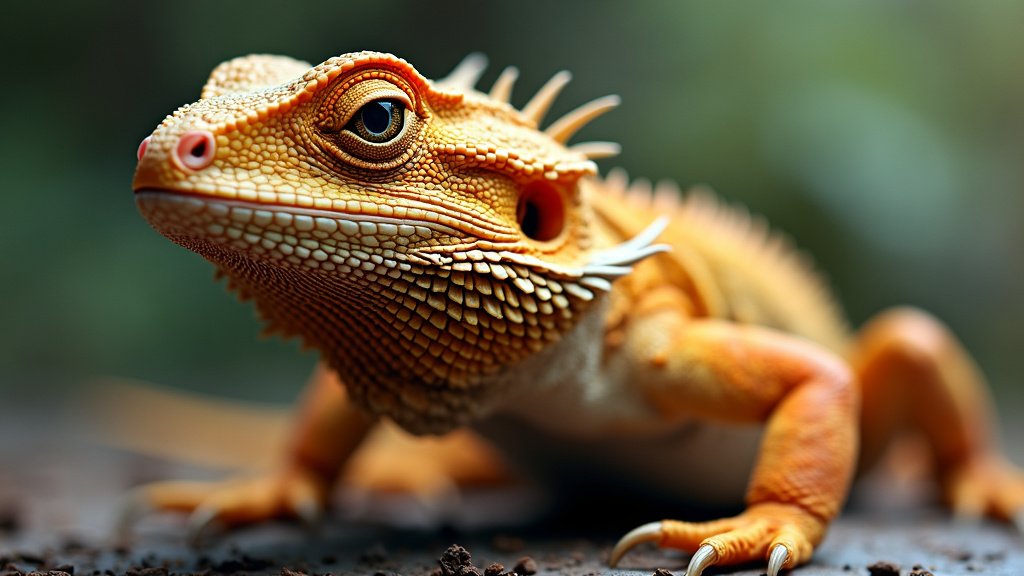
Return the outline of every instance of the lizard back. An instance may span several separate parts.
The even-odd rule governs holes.
[[[617,283],[608,323],[613,325],[624,317],[636,296],[650,291],[667,282],[680,288],[688,298],[692,316],[718,318],[770,327],[813,340],[837,352],[845,351],[850,333],[849,325],[837,300],[825,280],[807,255],[799,251],[785,235],[769,227],[765,219],[752,215],[742,208],[726,204],[708,189],[697,187],[683,194],[675,184],[664,182],[653,187],[644,179],[630,183],[624,171],[612,170],[605,179],[589,179],[586,190],[593,210],[596,244],[614,244],[639,233],[649,222],[660,216],[668,216],[671,221],[658,240],[671,246],[671,252],[657,255],[637,265],[632,275]]]

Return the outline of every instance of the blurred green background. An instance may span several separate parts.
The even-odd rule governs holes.
[[[135,210],[130,187],[137,145],[168,112],[196,98],[208,72],[222,60],[252,52],[284,53],[316,63],[336,54],[368,48],[402,55],[427,76],[440,77],[468,51],[482,51],[492,59],[484,87],[509,63],[523,72],[512,101],[521,105],[555,70],[571,69],[576,77],[549,117],[596,96],[618,92],[625,104],[576,138],[618,140],[623,154],[601,166],[623,165],[633,175],[707,184],[787,231],[827,272],[855,323],[894,303],[912,303],[932,310],[953,326],[989,373],[1004,407],[1023,404],[1016,390],[1024,369],[1024,2],[941,2],[876,0],[859,2],[375,2],[187,1],[140,3],[17,2],[4,7],[2,108],[3,223],[0,227],[0,401],[53,400],[100,377],[131,377],[233,397],[280,401],[294,396],[315,359],[292,343],[257,338],[253,313],[213,282],[211,265],[153,233]]]

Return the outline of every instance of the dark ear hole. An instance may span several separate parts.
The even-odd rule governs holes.
[[[536,183],[528,186],[521,194],[517,207],[517,220],[524,235],[534,240],[541,241],[553,240],[560,235],[565,225],[565,208],[559,190],[546,183]]]

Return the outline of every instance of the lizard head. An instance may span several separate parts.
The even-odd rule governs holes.
[[[388,54],[364,52],[339,56],[314,67],[285,57],[248,55],[215,68],[198,101],[171,113],[142,144],[133,185],[139,210],[161,234],[213,262],[235,292],[254,302],[271,331],[302,338],[338,370],[355,400],[374,413],[389,416],[413,431],[438,432],[466,423],[485,410],[497,374],[556,341],[573,328],[594,300],[635,262],[659,249],[650,245],[656,232],[607,250],[592,247],[582,182],[597,171],[592,159],[616,151],[608,143],[564,144],[582,124],[617,105],[614,97],[595,100],[539,131],[538,123],[569,76],[557,74],[521,111],[507,102],[516,71],[507,68],[488,95],[472,88],[483,69],[482,57],[469,57],[444,80],[430,82],[404,61]]]

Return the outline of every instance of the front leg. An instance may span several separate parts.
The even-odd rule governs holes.
[[[695,418],[737,423],[766,422],[764,438],[746,496],[747,509],[739,516],[710,522],[694,523],[666,520],[639,527],[622,539],[613,551],[610,562],[615,565],[630,548],[643,541],[654,541],[661,545],[695,552],[686,574],[696,576],[711,564],[733,564],[768,559],[769,575],[807,561],[846,498],[854,470],[857,451],[856,425],[858,397],[850,369],[839,357],[810,342],[761,327],[734,324],[726,321],[687,318],[672,292],[651,295],[637,306],[626,333],[625,352],[634,361],[634,379],[665,419]]]
[[[135,491],[122,519],[121,532],[126,532],[138,517],[152,510],[173,510],[189,512],[189,532],[195,539],[213,521],[229,525],[255,522],[276,517],[293,516],[311,522],[318,517],[326,502],[330,490],[342,467],[374,426],[374,419],[353,404],[336,374],[321,364],[314,373],[296,412],[292,439],[284,457],[273,469],[253,477],[217,482],[160,482],[143,486]]]

